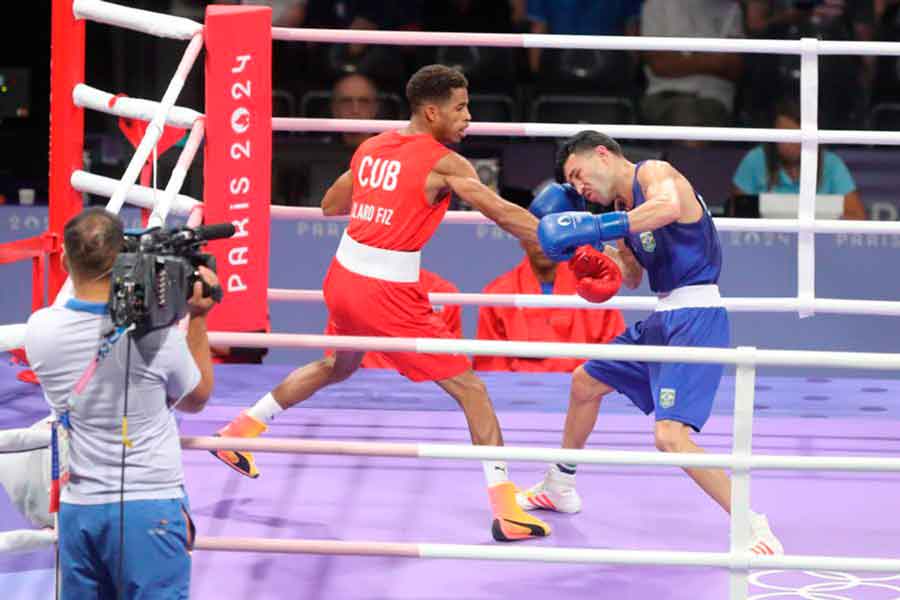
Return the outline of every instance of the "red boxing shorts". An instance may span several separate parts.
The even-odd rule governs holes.
[[[443,320],[433,312],[427,293],[419,282],[406,283],[387,281],[356,274],[343,267],[337,260],[333,260],[323,283],[323,292],[335,333],[339,335],[417,338],[455,338]],[[472,367],[466,355],[441,355],[406,352],[384,353],[391,358],[399,373],[413,381],[438,381],[456,376]]]

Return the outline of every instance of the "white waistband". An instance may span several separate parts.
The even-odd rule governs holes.
[[[656,311],[666,311],[684,308],[724,307],[720,294],[718,286],[714,284],[703,284],[677,288],[668,293],[659,297],[657,303]]]
[[[420,252],[406,252],[377,248],[362,244],[351,238],[345,230],[336,253],[335,257],[342,266],[348,270],[357,274],[381,280],[404,283],[419,282]]]

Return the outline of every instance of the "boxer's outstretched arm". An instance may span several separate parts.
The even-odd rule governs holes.
[[[326,192],[322,200],[321,205],[324,216],[335,216],[349,214],[352,206],[352,173],[348,170],[338,177]]]
[[[518,239],[529,242],[537,242],[536,232],[538,221],[533,215],[523,208],[502,198],[478,180],[477,176],[469,177],[448,176],[447,181],[452,190],[465,202],[482,213],[493,221],[500,227]]]
[[[450,153],[438,161],[429,179],[429,188],[435,180],[439,187],[450,188],[465,202],[492,220],[503,229],[520,240],[537,242],[536,232],[538,221],[533,215],[523,208],[504,199],[480,182],[474,168],[468,161],[458,154]]]

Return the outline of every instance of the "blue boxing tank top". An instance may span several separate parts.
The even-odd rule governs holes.
[[[655,293],[667,293],[677,288],[685,286],[717,283],[721,269],[721,247],[719,237],[708,208],[695,190],[695,197],[703,209],[702,217],[696,222],[688,224],[674,222],[653,231],[626,235],[624,241],[643,268],[647,271],[651,290]],[[637,163],[633,183],[634,209],[646,201],[637,176],[644,161]]]

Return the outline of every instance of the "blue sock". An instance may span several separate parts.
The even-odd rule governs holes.
[[[574,475],[576,474],[576,470],[577,464],[557,463],[556,466],[559,470],[561,472],[565,474]]]

